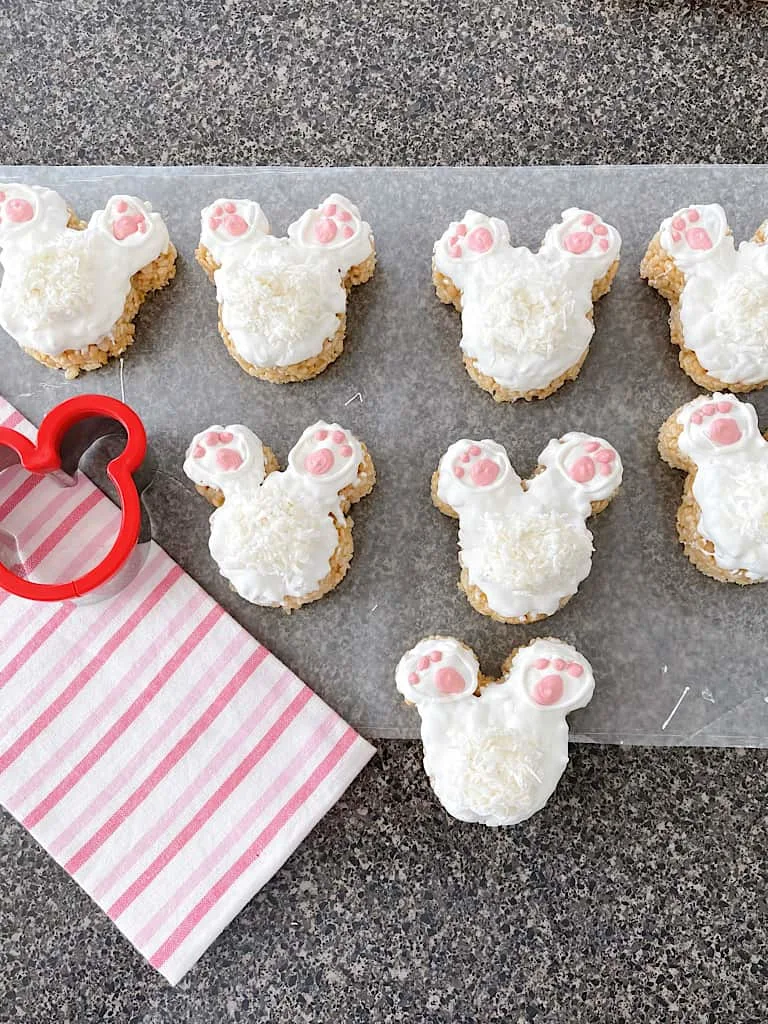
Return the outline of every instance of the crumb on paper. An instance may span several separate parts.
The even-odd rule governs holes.
[[[712,692],[709,688],[705,688],[701,690],[701,698],[713,704],[717,703]]]
[[[377,602],[374,606],[370,608],[369,613],[369,614],[375,612],[379,605]]]
[[[665,663],[662,667],[662,674],[667,674],[668,672],[668,665],[666,664]]]
[[[677,702],[662,726],[662,731],[666,730],[667,727],[677,712],[690,690],[690,686],[686,686],[682,692]]]
[[[345,407],[350,405],[353,402],[357,400],[362,404],[363,402],[363,397],[361,392],[357,392],[343,404]]]
[[[124,374],[124,358],[120,356],[119,365],[119,371],[121,394],[121,398],[124,404],[125,402],[125,397]]]

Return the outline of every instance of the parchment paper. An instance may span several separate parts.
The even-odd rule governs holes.
[[[543,634],[573,641],[595,666],[596,690],[591,706],[571,717],[573,739],[597,742],[768,746],[768,681],[764,667],[768,588],[728,586],[705,578],[687,562],[677,541],[674,520],[684,477],[663,464],[656,453],[657,428],[670,412],[697,393],[668,341],[667,305],[638,278],[639,259],[662,217],[687,203],[719,201],[725,206],[737,240],[750,236],[765,215],[766,166],[411,169],[1,168],[0,178],[54,186],[86,218],[117,191],[146,196],[163,214],[180,255],[176,281],[144,305],[137,322],[137,341],[123,359],[124,398],[143,416],[161,470],[150,497],[154,537],[236,617],[360,731],[373,738],[418,736],[418,714],[401,704],[392,679],[399,655],[426,633],[454,634],[474,647],[486,672],[495,673],[511,648]],[[611,293],[598,304],[593,346],[578,380],[543,402],[497,405],[466,375],[459,354],[460,316],[436,300],[430,281],[430,248],[448,223],[470,206],[508,220],[514,242],[535,247],[563,208],[574,205],[592,208],[618,227],[623,237],[622,264]],[[304,426],[321,417],[338,420],[368,443],[380,477],[373,494],[353,509],[355,556],[348,576],[331,595],[291,615],[251,606],[231,591],[208,554],[208,507],[181,472],[190,436],[213,421],[248,423],[284,462]],[[499,624],[474,612],[457,586],[457,524],[434,510],[429,499],[429,478],[446,446],[462,435],[504,442],[518,473],[529,473],[549,438],[578,429],[603,435],[619,449],[625,464],[625,486],[607,511],[591,523],[596,545],[592,574],[564,610],[542,623],[524,628]],[[217,332],[215,291],[193,259],[201,208],[222,194],[259,200],[277,233],[333,190],[349,195],[375,230],[379,262],[375,278],[350,296],[345,353],[315,381],[280,387],[252,379],[229,357]],[[70,383],[24,355],[13,341],[0,336],[0,391],[36,423],[53,404],[78,392],[122,394],[119,362]],[[753,395],[763,429],[768,425],[768,392]]]

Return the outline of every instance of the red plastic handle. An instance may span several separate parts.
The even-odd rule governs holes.
[[[139,468],[146,454],[146,434],[142,421],[132,408],[117,399],[100,395],[82,395],[67,400],[53,408],[40,423],[36,444],[14,430],[0,427],[0,445],[17,453],[24,468],[33,473],[49,473],[61,468],[60,446],[65,435],[75,424],[93,417],[110,418],[120,423],[126,430],[127,440],[124,450],[107,465],[107,474],[117,489],[121,504],[121,522],[116,540],[102,561],[90,571],[72,581],[61,583],[38,583],[23,579],[0,563],[0,588],[20,597],[38,601],[60,601],[81,597],[104,584],[122,568],[136,546],[141,526],[140,498],[132,474]]]

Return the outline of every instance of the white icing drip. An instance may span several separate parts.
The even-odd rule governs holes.
[[[573,708],[587,705],[595,688],[590,665],[570,645],[554,640],[538,640],[517,653],[507,675],[499,682],[483,686],[479,696],[472,696],[479,669],[474,655],[450,637],[424,639],[402,658],[396,670],[396,685],[405,698],[416,702],[421,719],[425,769],[436,794],[448,812],[459,819],[494,826],[516,824],[542,808],[554,791],[566,765],[568,732],[565,716]],[[469,680],[464,694],[439,693],[428,679],[446,665],[457,668]],[[529,685],[557,671],[562,679],[563,694],[557,704],[541,705],[529,692]],[[562,659],[562,666],[577,664],[581,670],[578,677],[554,666],[555,659]],[[421,667],[433,651],[441,652],[440,661]],[[419,677],[416,686],[408,680]],[[548,667],[537,667],[543,659]]]
[[[524,391],[543,389],[581,359],[595,330],[589,315],[592,308],[591,290],[594,282],[603,277],[618,256],[621,242],[617,232],[583,210],[565,210],[562,222],[549,229],[539,252],[510,247],[508,229],[504,223],[469,210],[461,224],[454,222],[434,247],[435,267],[462,290],[462,351],[475,361],[478,369],[509,390]],[[472,242],[478,231],[485,233],[486,252],[473,251]],[[586,248],[575,253],[568,246],[579,247],[572,239],[581,239]],[[603,234],[592,235],[595,225]]]
[[[520,618],[530,615],[549,615],[557,611],[563,599],[572,596],[591,570],[592,536],[584,522],[591,513],[592,503],[610,498],[622,480],[622,465],[617,453],[604,440],[574,431],[548,443],[539,460],[545,471],[535,474],[524,491],[500,444],[462,439],[451,446],[441,460],[438,473],[437,496],[459,514],[459,562],[468,573],[468,581],[485,594],[490,609],[505,618]],[[498,468],[488,484],[481,473],[476,484],[472,473],[492,464]],[[572,475],[582,461],[595,473],[590,479],[578,474],[578,482]],[[612,453],[607,473],[601,473],[600,454]]]
[[[24,231],[10,231],[2,239],[3,280],[0,286],[0,324],[21,346],[55,356],[69,350],[83,350],[109,336],[122,313],[131,285],[131,276],[158,257],[170,245],[167,230],[159,215],[151,212],[149,205],[132,197],[112,197],[105,211],[95,211],[85,231],[66,228],[66,207],[61,197],[46,189],[33,189],[37,212],[32,220],[20,226]],[[112,222],[107,215],[118,217],[117,202],[143,221],[144,229],[118,240],[112,232]]]

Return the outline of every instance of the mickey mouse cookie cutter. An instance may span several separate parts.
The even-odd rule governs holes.
[[[14,429],[0,427],[0,473],[18,464],[32,474],[50,474],[66,487],[74,484],[81,459],[96,442],[118,432],[121,426],[126,436],[124,448],[106,464],[106,474],[116,490],[121,505],[121,517],[116,539],[98,564],[80,576],[64,582],[39,582],[25,578],[0,562],[0,589],[19,597],[34,601],[102,600],[119,591],[135,576],[145,559],[151,537],[149,517],[141,498],[149,480],[138,477],[147,453],[146,431],[138,414],[123,402],[109,396],[86,394],[66,400],[49,411],[41,422],[35,443]],[[6,539],[15,544],[13,535],[5,534]]]

